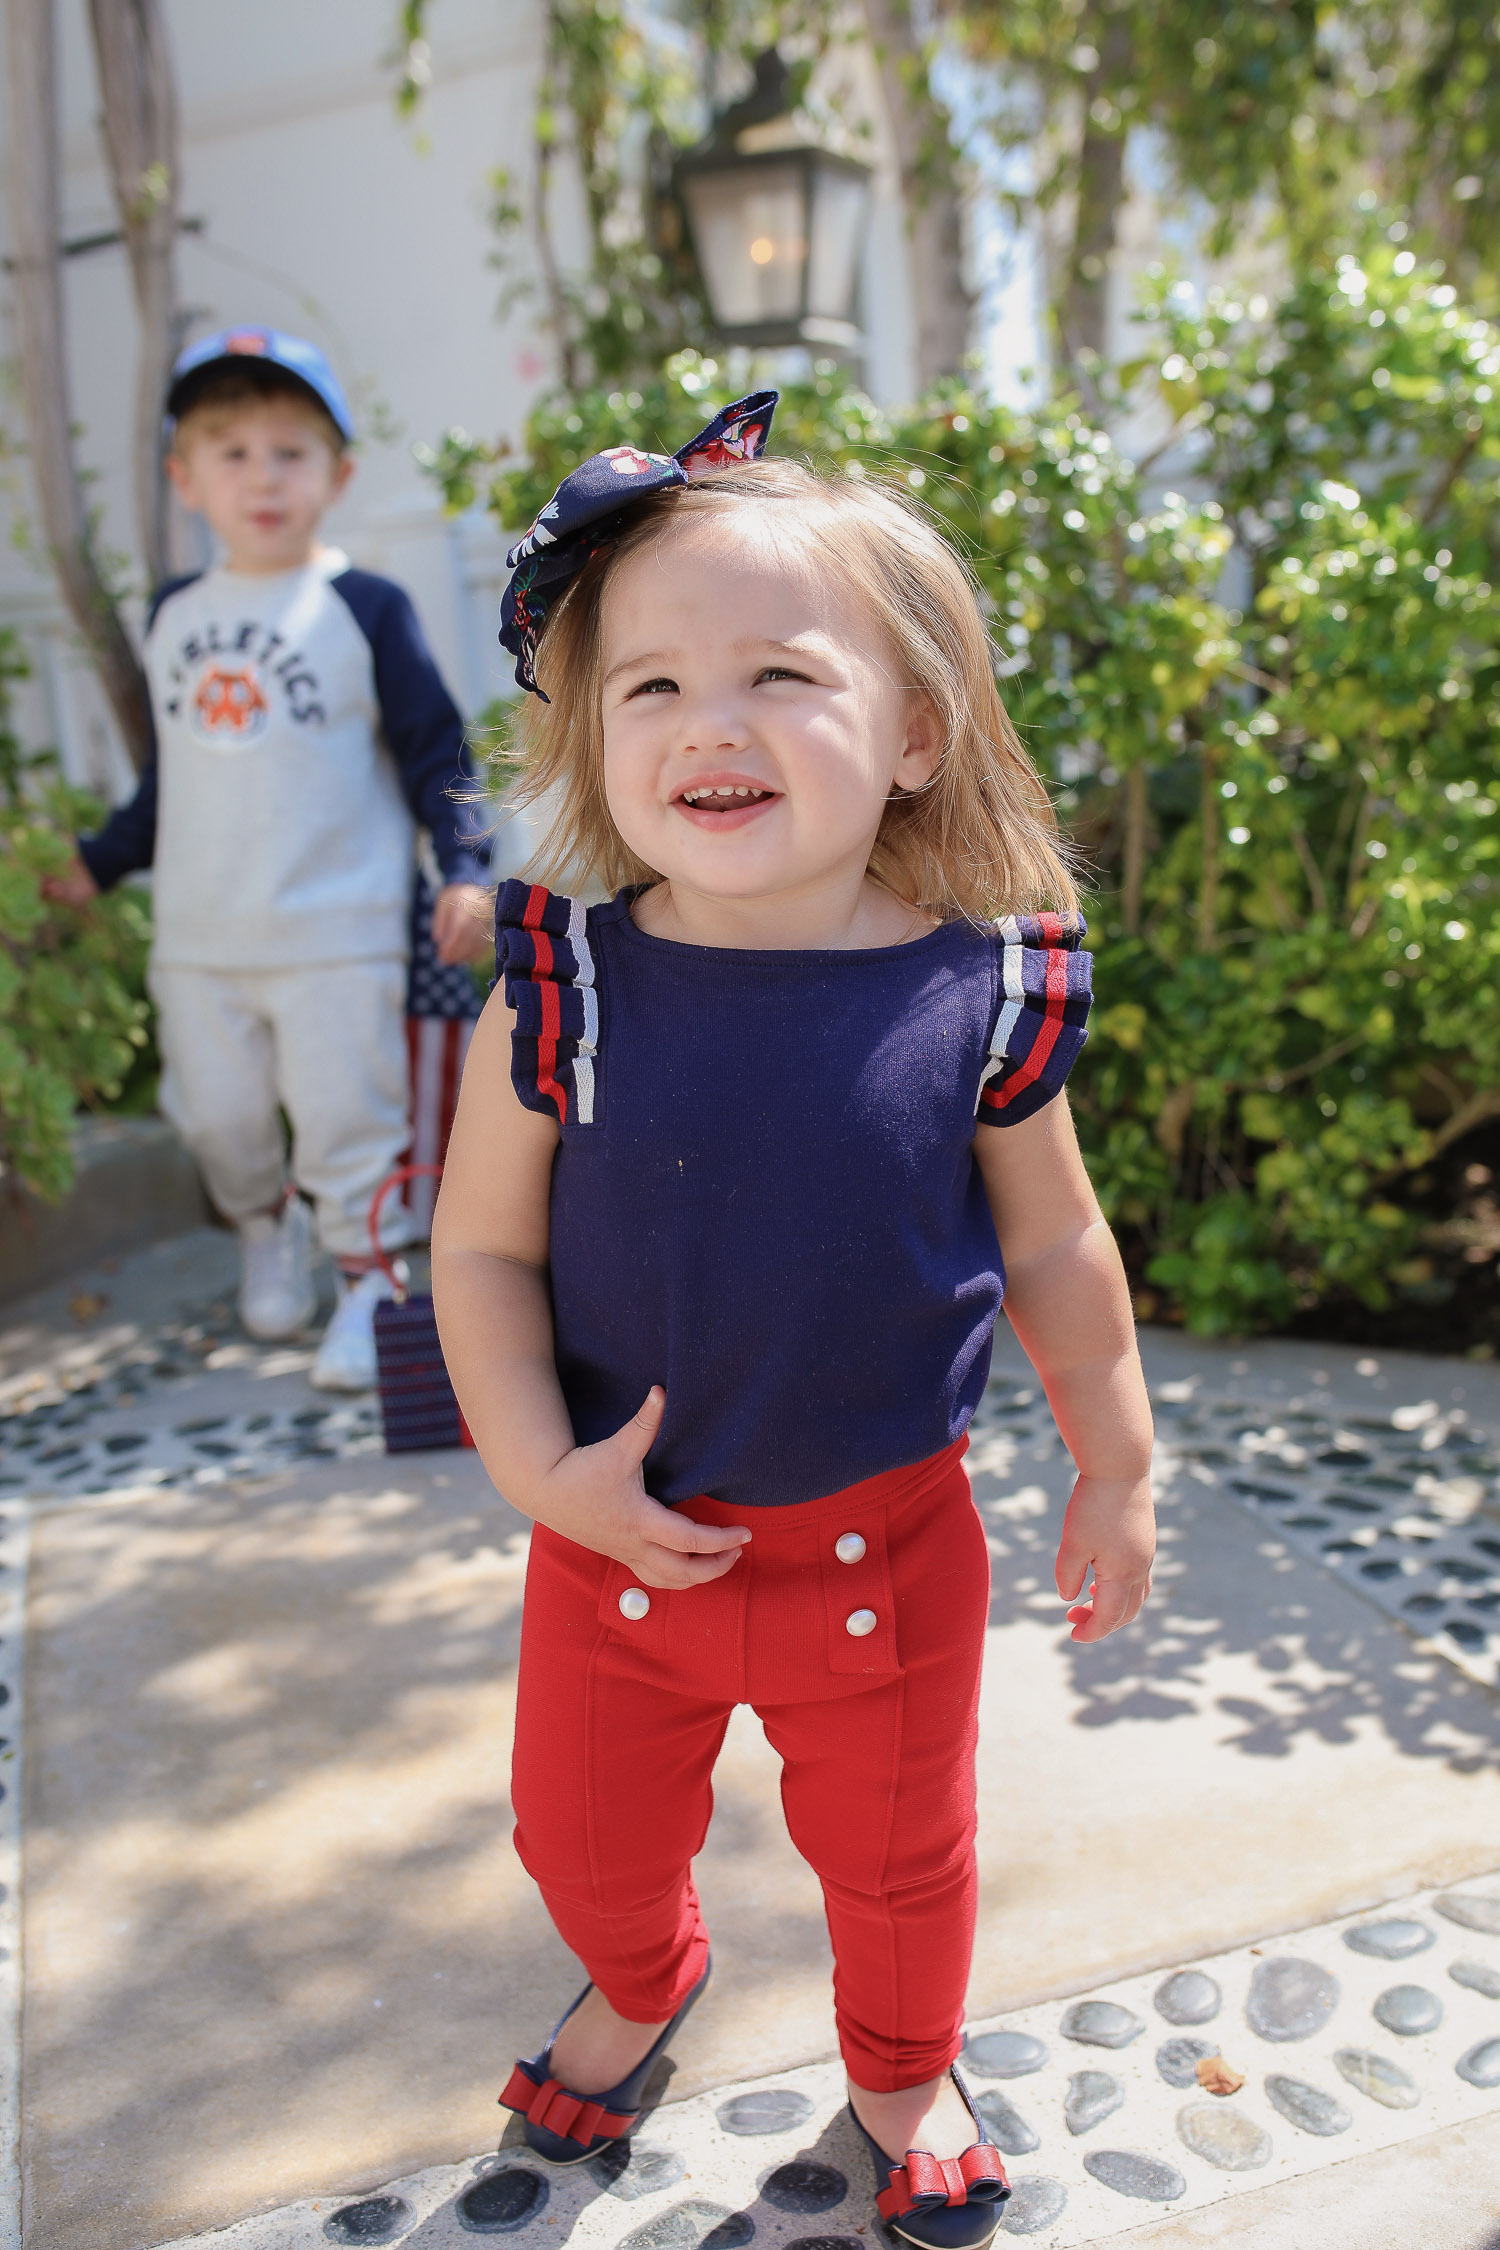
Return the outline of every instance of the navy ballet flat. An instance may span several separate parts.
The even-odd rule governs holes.
[[[939,2159],[922,2150],[909,2150],[904,2163],[895,2163],[859,2120],[851,2105],[850,2114],[874,2158],[877,2187],[876,2206],[888,2229],[923,2250],[983,2250],[999,2228],[1002,2206],[1012,2191],[998,2149],[989,2136],[965,2082],[955,2066],[949,2074],[975,2125],[977,2141],[955,2159]]]
[[[518,2061],[498,2102],[523,2116],[526,2145],[547,2162],[560,2166],[580,2163],[630,2132],[639,2119],[645,2085],[652,2068],[705,1989],[711,1974],[711,1960],[700,1979],[640,2062],[617,2086],[595,2096],[580,2096],[567,2089],[550,2073],[551,2050],[559,2031],[594,1987],[588,1984],[558,2022],[543,2049],[536,2056]]]

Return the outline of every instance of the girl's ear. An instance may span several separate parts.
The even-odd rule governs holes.
[[[893,779],[893,789],[907,791],[919,790],[932,779],[942,754],[944,731],[940,715],[927,693],[920,688],[908,691],[904,739]]]

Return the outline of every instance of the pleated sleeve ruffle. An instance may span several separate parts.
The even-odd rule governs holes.
[[[1061,1090],[1086,1039],[1086,1023],[1091,1001],[1091,956],[1081,948],[1086,929],[1084,918],[1047,914],[1030,917],[1008,917],[996,924],[993,933],[1000,987],[998,1014],[978,1094],[977,1120],[996,1126],[1016,1124],[1036,1113]]]
[[[504,978],[506,1002],[515,1012],[511,1076],[518,1095],[526,1107],[556,1117],[560,1125],[592,1125],[598,1118],[599,1009],[594,958],[588,935],[586,909],[576,900],[511,878],[500,886],[496,904],[496,972]]]

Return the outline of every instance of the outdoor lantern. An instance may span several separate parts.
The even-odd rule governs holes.
[[[674,173],[717,329],[725,341],[757,348],[811,344],[851,349],[862,342],[853,318],[859,259],[869,199],[871,167],[809,141],[787,110],[788,70],[774,49],[758,58],[754,91],[719,117],[709,139],[677,160]]]

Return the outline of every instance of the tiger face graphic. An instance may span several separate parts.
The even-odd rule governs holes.
[[[254,666],[210,662],[202,673],[191,697],[190,718],[194,736],[208,747],[230,751],[251,745],[264,733],[269,720],[269,706]]]

